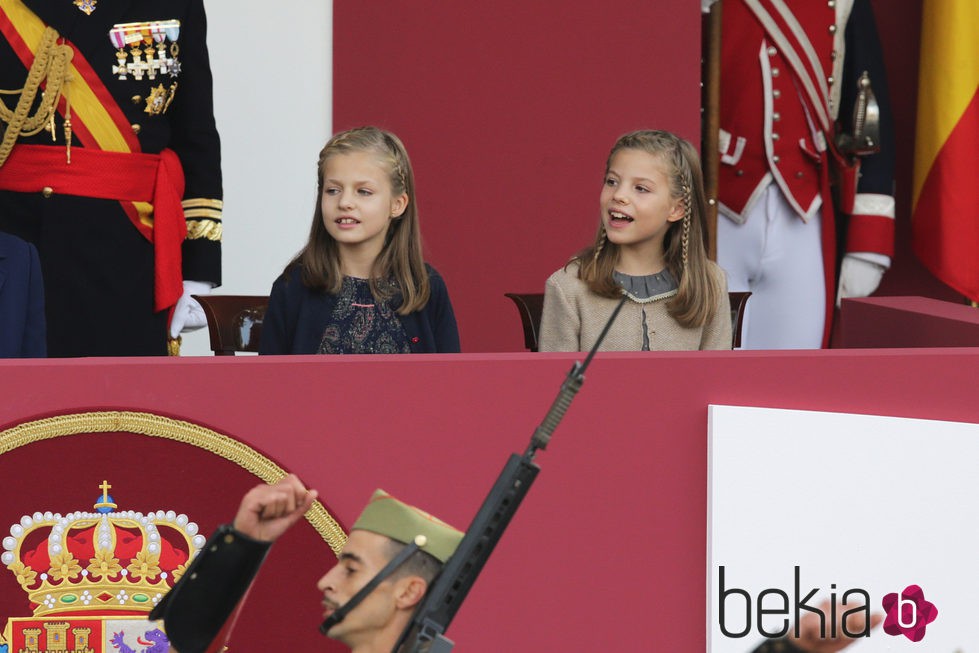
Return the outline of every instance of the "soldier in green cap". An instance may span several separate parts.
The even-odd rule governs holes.
[[[352,528],[348,539],[340,554],[338,563],[321,578],[317,585],[323,596],[325,634],[351,647],[353,653],[388,652],[392,650],[433,580],[461,541],[464,534],[423,511],[399,501],[382,490],[377,490]],[[365,594],[360,594],[362,588],[400,556],[407,556],[386,579]]]
[[[337,562],[316,584],[323,595],[324,621],[320,631],[350,647],[353,653],[390,653],[435,577],[463,539],[463,533],[419,509],[399,501],[382,490],[377,490],[354,524]],[[248,587],[273,542],[305,514],[317,497],[316,490],[307,490],[295,475],[290,475],[275,484],[257,486],[244,495],[232,525],[221,527],[178,583],[150,615],[151,619],[164,619],[172,650],[180,653],[201,653],[209,648]]]

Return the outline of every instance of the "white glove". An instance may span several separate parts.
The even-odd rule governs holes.
[[[184,280],[183,285],[183,293],[176,305],[170,325],[170,338],[176,338],[180,333],[194,331],[207,325],[206,317],[202,307],[191,295],[208,295],[211,291],[214,285],[207,282]]]
[[[842,261],[836,305],[839,306],[842,298],[857,297],[867,297],[877,289],[884,273],[890,266],[890,257],[883,255],[864,252],[846,254]]]

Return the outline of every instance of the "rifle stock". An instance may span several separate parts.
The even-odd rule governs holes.
[[[444,633],[541,469],[533,462],[537,451],[546,448],[552,434],[584,381],[584,373],[626,300],[624,296],[613,312],[596,342],[583,363],[574,363],[541,425],[535,430],[527,450],[522,456],[512,454],[466,532],[458,547],[429,589],[395,647],[392,653],[450,653],[454,644]]]

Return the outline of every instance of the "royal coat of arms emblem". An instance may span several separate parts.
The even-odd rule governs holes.
[[[62,513],[38,512],[24,516],[12,526],[3,541],[2,564],[15,576],[27,599],[24,616],[0,615],[7,620],[0,639],[0,653],[166,653],[170,646],[161,624],[151,622],[145,617],[175,583],[206,541],[186,515],[162,510],[146,513],[120,509],[108,491],[112,486],[103,481],[92,511]]]

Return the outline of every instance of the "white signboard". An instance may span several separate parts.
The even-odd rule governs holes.
[[[860,634],[846,653],[901,652],[971,653],[979,650],[979,623],[976,598],[979,585],[979,425],[889,417],[723,406],[709,407],[708,615],[709,649],[712,653],[745,653],[785,630],[791,631],[803,616],[825,614],[826,633],[846,612],[850,634]],[[884,623],[866,633],[860,620],[868,612],[885,616]]]

